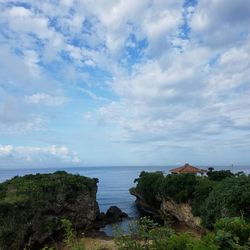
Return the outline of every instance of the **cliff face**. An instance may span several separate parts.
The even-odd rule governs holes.
[[[155,206],[152,204],[148,204],[142,196],[137,192],[135,188],[131,188],[130,193],[136,197],[136,204],[140,210],[150,214],[156,215],[162,218],[171,216],[173,218],[179,221],[184,223],[189,227],[196,230],[200,230],[202,229],[201,225],[201,221],[200,217],[196,217],[192,214],[192,210],[191,206],[187,203],[181,203],[179,204],[175,202],[171,199],[167,199],[159,197],[156,197],[159,202],[160,205]]]
[[[201,228],[201,219],[200,217],[196,217],[192,214],[192,210],[191,206],[187,203],[183,203],[179,204],[175,202],[172,200],[166,200],[164,199],[161,204],[160,211],[164,214],[169,214],[178,220],[178,221],[183,222],[188,226],[193,229],[200,230]]]
[[[44,174],[30,175],[22,177],[17,177],[0,184],[0,224],[5,226],[0,226],[0,249],[22,249],[25,247],[29,249],[39,249],[43,244],[52,239],[54,240],[61,236],[63,231],[61,219],[65,218],[71,221],[74,229],[83,232],[94,227],[94,222],[99,213],[99,208],[96,200],[97,184],[98,180],[76,175],[67,174],[66,172],[57,172],[53,174]]]

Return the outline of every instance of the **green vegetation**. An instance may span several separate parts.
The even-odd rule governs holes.
[[[220,181],[228,177],[233,177],[234,175],[230,170],[226,170],[214,171],[211,170],[207,172],[207,175],[210,180],[216,181]]]
[[[149,219],[147,218],[143,218],[138,221],[133,222],[129,227],[129,233],[127,234],[120,229],[116,230],[116,236],[115,241],[118,247],[118,250],[233,250],[237,249],[245,250],[249,249],[249,234],[250,236],[249,225],[246,221],[238,217],[234,218],[221,219],[216,224],[216,229],[214,233],[210,233],[204,236],[200,239],[195,238],[186,233],[177,234],[171,229],[167,227],[161,227]]]
[[[214,224],[218,219],[226,217],[244,216],[249,222],[250,218],[250,177],[243,174],[233,174],[229,171],[214,171],[210,170],[208,176],[196,176],[193,174],[170,174],[165,176],[160,172],[153,173],[143,172],[140,175],[135,181],[137,183],[136,188],[136,192],[142,196],[148,204],[155,208],[159,207],[160,202],[164,198],[173,200],[178,203],[189,203],[192,207],[193,215],[200,216],[205,227],[212,228]]]
[[[199,239],[195,238],[187,233],[176,233],[167,226],[161,226],[147,218],[143,218],[130,224],[126,233],[120,228],[116,228],[115,242],[118,250],[221,250],[245,250],[250,249],[250,177],[240,173],[234,175],[228,171],[214,171],[210,170],[209,175],[199,177],[192,174],[181,174],[164,176],[162,172],[149,173],[142,172],[136,182],[136,192],[143,197],[148,204],[158,209],[163,199],[171,199],[178,203],[189,203],[192,207],[193,214],[201,217],[204,226],[210,230]],[[82,250],[86,249],[82,240],[78,240],[76,235],[79,229],[83,230],[91,221],[91,215],[95,219],[95,210],[99,211],[96,202],[97,179],[92,179],[60,171],[53,174],[45,174],[29,175],[22,177],[17,177],[0,184],[0,250],[38,249],[49,250],[58,249],[57,239],[62,243],[63,249],[72,250]],[[109,248],[99,246],[96,250]]]
[[[196,184],[193,196],[192,203],[192,211],[195,216],[201,216],[199,215],[203,214],[203,202],[201,201],[205,201],[208,197],[210,193],[213,189],[217,183],[218,182],[212,181],[208,178],[197,178],[197,184]]]
[[[237,217],[233,217],[231,218],[225,218],[221,219],[215,223],[215,232],[218,233],[220,232],[224,234],[228,233],[233,240],[234,241],[242,245],[246,242],[247,242],[250,236],[250,224],[246,222],[243,218]]]
[[[76,236],[72,228],[72,224],[69,220],[65,219],[62,219],[61,222],[63,226],[64,232],[64,242],[66,246],[69,250],[85,250],[85,248],[83,244],[77,240]]]
[[[214,232],[206,234],[199,239],[194,237],[187,233],[175,233],[175,231],[168,227],[159,225],[147,217],[144,217],[130,223],[127,230],[125,231],[118,226],[114,229],[115,236],[114,240],[118,250],[248,250],[250,246],[249,235],[250,237],[250,225],[242,218],[238,217],[221,219],[216,222]],[[61,220],[65,231],[64,238],[64,248],[68,250],[83,250],[85,249],[83,241],[77,240],[73,231],[71,222],[67,220]],[[93,250],[107,250],[111,248],[99,246],[95,248],[90,248]],[[44,250],[54,250],[54,248],[44,248]]]
[[[157,198],[160,194],[161,197],[170,197],[177,202],[187,202],[188,200],[193,198],[196,185],[197,185],[197,178],[192,174],[184,174],[176,175],[172,174],[170,175],[164,176],[162,172],[157,172],[153,173],[147,172],[142,172],[139,178],[134,181],[137,182],[136,191],[141,194],[146,201],[150,204],[156,204]]]
[[[17,177],[0,184],[0,249],[7,250],[29,248],[38,249],[45,242],[61,234],[63,228],[60,220],[64,218],[71,220],[75,228],[84,227],[85,217],[81,217],[78,206],[80,206],[81,199],[76,199],[79,197],[84,197],[89,200],[84,201],[95,204],[96,187],[97,179],[92,179],[78,175],[73,175],[62,171],[58,171],[53,174],[45,174],[27,175],[23,177]]]
[[[238,177],[233,177],[224,179],[214,186],[214,187],[207,198],[202,204],[201,214],[200,215],[202,218],[204,223],[207,227],[211,228],[214,222],[220,218],[229,217],[239,216],[243,215],[246,219],[250,220],[250,176],[240,176]]]
[[[193,199],[194,195],[195,188],[197,184],[197,180],[195,176],[196,175],[190,174],[180,175],[170,174],[172,175],[167,175],[162,182],[161,190],[162,188],[161,194],[165,197],[172,197],[172,199],[179,203],[186,202],[187,202],[192,199]]]
[[[156,197],[159,192],[159,186],[163,185],[162,184],[162,181],[164,177],[162,172],[159,172],[149,173],[142,171],[138,179],[135,180],[136,183],[137,181],[137,190],[139,190],[141,195],[142,195],[149,204],[153,204],[156,205],[157,203]]]

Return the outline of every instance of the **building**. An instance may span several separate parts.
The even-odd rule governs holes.
[[[202,169],[200,169],[196,167],[191,166],[190,164],[186,163],[185,165],[174,169],[172,169],[169,171],[173,174],[187,173],[198,174],[204,174],[206,171]]]

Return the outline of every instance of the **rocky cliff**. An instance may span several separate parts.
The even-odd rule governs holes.
[[[142,196],[136,190],[136,188],[131,188],[130,190],[130,194],[135,196],[136,197],[136,201],[135,201],[138,208],[144,212],[162,218],[162,219],[171,217],[173,219],[186,224],[189,227],[196,230],[202,230],[201,224],[201,220],[199,217],[195,217],[192,213],[192,209],[190,205],[187,203],[177,203],[171,199],[168,199],[160,197],[156,197],[157,201],[158,201],[156,205],[154,204],[148,204]]]
[[[43,174],[29,175],[22,177],[16,177],[10,180],[0,184],[0,249],[21,249],[25,248],[32,249],[39,249],[42,245],[48,241],[54,240],[61,236],[63,231],[62,226],[61,219],[65,218],[71,221],[74,229],[83,232],[92,229],[95,225],[94,221],[99,214],[99,208],[96,200],[97,184],[98,180],[76,175],[72,175],[62,171],[51,174]]]
[[[200,230],[202,229],[201,224],[201,219],[200,217],[196,217],[192,214],[192,210],[191,206],[187,203],[181,203],[179,204],[170,199],[166,200],[167,199],[163,199],[161,205],[160,210],[163,214],[168,215],[170,215],[169,214],[180,222],[182,222],[184,223],[191,228],[196,230]]]

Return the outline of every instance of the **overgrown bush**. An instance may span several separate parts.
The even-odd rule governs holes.
[[[115,242],[119,250],[136,250],[155,249],[164,250],[165,248],[167,239],[174,234],[173,230],[167,227],[159,227],[159,225],[147,217],[143,217],[136,221],[131,222],[128,227],[128,230],[125,231],[121,228],[117,227],[114,232],[115,236]]]
[[[65,219],[62,219],[61,222],[63,226],[64,232],[64,242],[66,246],[67,250],[85,250],[83,243],[79,242],[76,237],[74,230],[73,232],[72,224],[69,220]]]
[[[238,176],[240,177],[227,178],[219,182],[213,189],[210,193],[208,197],[202,205],[201,213],[201,217],[205,226],[209,228],[212,228],[215,221],[221,218],[228,217],[232,217],[244,215],[248,221],[250,218],[250,176]]]
[[[242,174],[234,175],[229,171],[210,171],[209,177],[199,177],[192,174],[170,174],[166,176],[159,172],[151,173],[143,172],[136,181],[137,182],[136,191],[152,206],[159,205],[160,199],[164,198],[171,199],[178,203],[187,202],[191,204],[193,214],[201,217],[204,225],[209,228],[212,228],[216,220],[225,217],[230,217],[239,216],[243,214],[247,220],[250,220],[250,177]]]
[[[250,224],[247,223],[243,218],[239,217],[234,217],[230,218],[223,218],[216,222],[215,225],[215,232],[217,233],[221,231],[226,232],[230,234],[232,239],[235,243],[240,243],[238,244],[243,245],[248,242],[250,235]]]
[[[220,181],[224,179],[229,177],[233,177],[235,175],[229,170],[221,170],[219,171],[208,171],[207,174],[208,178],[213,181]]]
[[[213,189],[216,186],[217,182],[209,180],[208,178],[204,177],[197,177],[197,182],[193,196],[192,203],[192,211],[195,216],[199,216],[201,215],[203,211],[202,210],[203,203],[207,198],[209,195],[209,194]]]
[[[158,172],[150,173],[142,171],[139,178],[134,181],[137,182],[136,190],[141,194],[148,203],[153,205],[156,206],[158,202],[156,198],[160,191],[164,180],[164,176],[162,172]]]
[[[161,193],[163,197],[170,198],[179,203],[183,202],[187,202],[193,199],[194,195],[195,188],[197,184],[197,180],[195,175],[193,174],[173,174],[165,176],[160,192]]]
[[[92,179],[78,175],[69,174],[63,171],[59,171],[52,174],[44,174],[28,175],[21,177],[16,177],[0,184],[0,250],[14,250],[26,248],[34,248],[38,249],[39,245],[49,237],[54,237],[55,234],[60,234],[62,225],[60,221],[62,208],[59,206],[63,202],[71,205],[76,199],[76,195],[86,193],[87,195],[95,200],[96,187],[97,179]],[[66,218],[69,214],[66,209],[64,214]],[[72,223],[77,223],[77,221],[72,221]]]
[[[195,188],[197,181],[195,174],[186,174],[170,175],[164,176],[162,172],[156,172],[152,173],[146,172],[142,172],[139,177],[140,178],[136,179],[137,184],[136,189],[144,198],[149,204],[157,204],[158,200],[157,201],[157,196],[163,196],[161,197],[171,198],[177,202],[186,202],[192,199],[194,194]]]
[[[249,224],[241,218],[229,218],[221,220],[216,223],[216,228],[215,232],[209,233],[200,239],[195,238],[186,233],[176,233],[168,227],[160,227],[148,218],[142,218],[138,221],[133,222],[130,226],[130,230],[126,233],[121,229],[116,230],[116,234],[115,241],[119,250],[237,250],[245,250],[249,249],[247,234],[249,238]],[[236,232],[238,228],[240,232]]]

